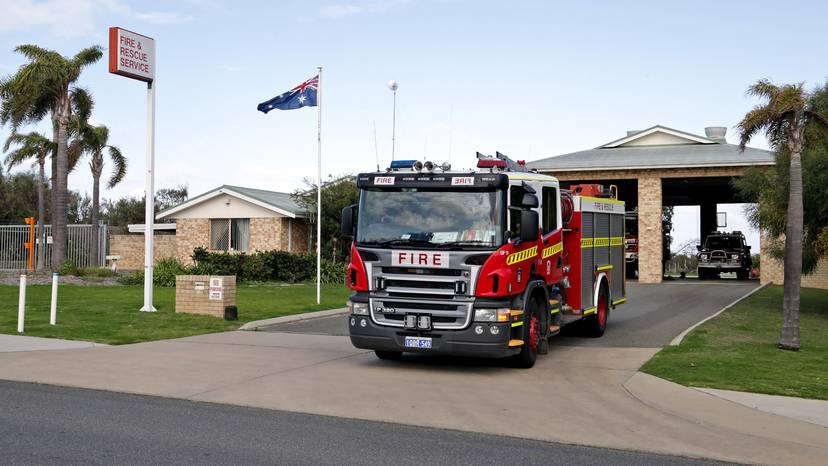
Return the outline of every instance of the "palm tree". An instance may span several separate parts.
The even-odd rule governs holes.
[[[803,224],[803,192],[801,155],[805,144],[804,129],[811,123],[828,129],[828,117],[814,110],[810,102],[810,94],[803,89],[803,83],[794,84],[776,85],[763,78],[748,88],[747,94],[762,99],[762,103],[748,112],[738,126],[740,134],[740,147],[743,151],[745,146],[754,135],[763,131],[774,150],[787,149],[790,153],[790,178],[785,240],[783,314],[782,328],[778,348],[797,351],[800,347],[800,327],[799,320],[804,229]]]
[[[102,49],[98,46],[85,48],[72,57],[65,57],[56,52],[34,45],[28,44],[16,47],[15,51],[25,56],[29,60],[16,73],[0,82],[0,124],[10,124],[14,133],[22,124],[39,122],[47,115],[51,116],[56,149],[53,164],[53,184],[52,227],[53,235],[52,268],[57,269],[66,258],[67,236],[67,211],[69,160],[68,147],[68,130],[72,113],[70,87],[78,79],[83,68],[95,63],[102,57]]]
[[[53,154],[55,147],[51,140],[37,132],[31,132],[27,134],[12,133],[6,141],[2,151],[7,152],[13,144],[19,147],[8,154],[5,161],[10,169],[15,166],[21,164],[27,160],[34,159],[38,165],[38,216],[37,220],[38,252],[36,270],[42,270],[45,266],[45,248],[46,240],[44,227],[46,214],[45,197],[46,182],[45,173],[46,158]]]
[[[89,165],[93,176],[92,206],[90,215],[93,228],[93,239],[91,261],[94,265],[98,263],[97,230],[100,206],[100,180],[104,166],[104,153],[106,152],[113,164],[113,170],[106,186],[110,189],[119,183],[124,178],[127,168],[127,161],[118,147],[108,144],[109,130],[105,125],[94,126],[86,125],[80,129],[80,133],[73,144],[79,146],[79,153],[87,153],[91,156]]]

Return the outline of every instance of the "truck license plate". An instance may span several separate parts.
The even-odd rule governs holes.
[[[405,347],[412,348],[424,349],[428,349],[432,348],[432,338],[428,337],[423,337],[405,336]]]

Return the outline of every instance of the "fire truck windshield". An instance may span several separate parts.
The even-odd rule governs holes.
[[[361,191],[356,242],[364,245],[426,247],[496,247],[502,245],[503,231],[503,191],[493,191],[456,190],[452,191],[417,188],[396,189],[365,189]]]

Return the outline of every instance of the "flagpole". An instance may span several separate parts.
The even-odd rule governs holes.
[[[317,248],[316,281],[316,303],[320,305],[321,299],[321,221],[322,217],[321,214],[322,210],[321,199],[322,172],[321,168],[322,158],[321,133],[322,118],[321,113],[322,101],[321,97],[322,67],[318,67],[317,101],[318,119],[318,136],[317,177],[318,184],[317,189]]]

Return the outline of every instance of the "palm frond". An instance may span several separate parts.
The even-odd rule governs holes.
[[[119,148],[115,146],[108,146],[109,156],[113,163],[113,172],[108,184],[109,189],[113,187],[123,180],[126,174],[128,162],[121,152]]]
[[[94,101],[90,92],[83,87],[75,86],[70,90],[70,95],[73,113],[77,116],[81,123],[88,121],[91,116],[94,105]]]
[[[90,47],[84,48],[75,55],[72,60],[75,65],[81,68],[95,63],[103,57],[102,46],[95,45]]]
[[[58,60],[62,58],[57,52],[43,48],[34,44],[22,44],[17,46],[14,50],[32,61],[45,60]]]
[[[805,115],[808,120],[817,124],[825,129],[828,129],[828,117],[814,110],[805,110]]]
[[[744,150],[747,144],[753,136],[757,134],[767,127],[776,117],[774,110],[766,105],[760,105],[755,107],[747,113],[737,126],[739,134],[739,144],[740,150]]]
[[[761,98],[770,99],[779,91],[779,88],[767,79],[761,79],[749,87],[746,93],[747,95]]]

